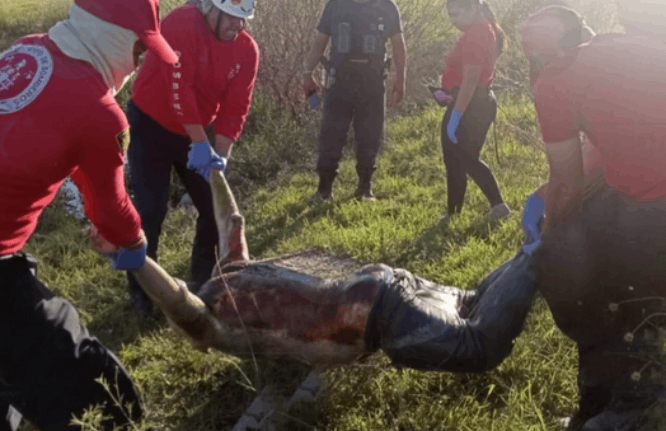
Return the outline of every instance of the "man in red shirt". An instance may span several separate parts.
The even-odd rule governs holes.
[[[174,66],[165,64],[149,52],[134,83],[127,113],[131,126],[131,143],[128,153],[131,182],[135,203],[148,239],[148,255],[155,259],[162,224],[166,215],[172,166],[182,180],[199,214],[192,252],[191,273],[196,288],[208,280],[216,263],[215,249],[218,239],[210,188],[208,181],[210,167],[225,169],[233,143],[239,138],[250,108],[259,61],[259,50],[251,35],[245,30],[246,20],[254,16],[254,0],[198,0],[174,9],[162,20],[163,35],[179,55],[179,61]],[[155,309],[132,275],[128,274],[129,288],[132,302],[138,314],[145,317],[152,315]],[[214,142],[210,142],[205,131],[211,125],[215,131]]]
[[[123,170],[128,122],[114,96],[135,68],[139,57],[146,47],[166,62],[176,63],[176,56],[159,32],[159,0],[76,0],[69,12],[69,18],[56,24],[48,33],[22,37],[0,56],[0,201],[4,207],[0,214],[0,414],[16,419],[20,413],[41,429],[79,429],[69,425],[73,415],[80,415],[92,405],[103,404],[103,426],[108,429],[139,419],[142,413],[139,395],[129,375],[115,356],[86,331],[71,303],[54,295],[36,276],[36,260],[20,251],[35,229],[40,215],[53,198],[65,178],[70,175],[84,195],[86,213],[103,237],[120,249],[112,255],[113,268],[125,270],[139,268],[145,260],[146,243],[142,235],[140,220],[124,187]],[[104,377],[111,386],[113,396],[120,396],[123,402],[121,407],[95,379]],[[0,423],[2,431],[16,428],[17,420]]]
[[[560,329],[577,343],[579,352],[579,376],[580,404],[570,428],[588,431],[637,429],[646,409],[665,395],[666,377],[664,366],[664,299],[666,295],[666,170],[666,55],[662,35],[632,32],[597,36],[585,44],[580,44],[582,18],[571,9],[550,6],[529,17],[522,30],[523,49],[531,62],[535,85],[535,103],[550,165],[550,175],[547,191],[543,241],[535,256],[539,266],[539,287]],[[580,132],[599,150],[606,183],[591,196],[584,198],[584,179]],[[644,7],[636,1],[631,9]],[[640,23],[626,29],[644,28]]]

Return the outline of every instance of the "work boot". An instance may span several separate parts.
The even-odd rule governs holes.
[[[372,202],[377,201],[372,191],[371,184],[371,179],[360,179],[357,189],[355,193],[356,198],[362,200],[367,200]]]
[[[318,188],[315,194],[310,198],[310,202],[315,203],[319,201],[323,201],[328,199],[332,197],[332,188],[334,177],[326,175],[324,176],[320,175],[319,183]]]

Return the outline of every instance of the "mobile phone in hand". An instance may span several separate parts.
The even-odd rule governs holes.
[[[428,88],[432,94],[436,102],[441,106],[446,106],[453,100],[453,96],[441,88],[435,87],[430,85]]]

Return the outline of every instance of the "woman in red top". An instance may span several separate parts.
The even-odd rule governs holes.
[[[494,69],[497,57],[504,47],[505,37],[495,18],[494,14],[486,2],[479,0],[448,0],[447,7],[451,23],[464,32],[447,58],[447,64],[442,77],[442,88],[454,96],[443,118],[441,137],[442,147],[447,176],[448,200],[448,215],[458,214],[462,210],[466,189],[468,175],[477,183],[491,204],[490,217],[496,220],[510,215],[510,210],[503,200],[497,183],[490,169],[479,157],[487,132],[496,115],[497,101],[490,87],[494,77]]]

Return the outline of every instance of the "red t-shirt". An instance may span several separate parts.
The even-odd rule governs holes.
[[[475,22],[464,32],[458,40],[452,52],[448,55],[445,69],[442,75],[441,84],[442,88],[448,90],[452,90],[462,84],[464,76],[463,73],[463,67],[467,65],[475,66],[473,65],[481,66],[481,72],[478,85],[480,87],[486,87],[490,85],[494,78],[495,74],[494,70],[497,58],[497,34],[495,28],[486,20]]]
[[[535,94],[535,103],[545,143],[557,143],[577,137],[581,130],[600,151],[606,179],[610,185],[641,200],[652,200],[666,197],[666,44],[644,38],[617,35],[597,39],[572,51],[569,56],[552,62],[542,71],[536,83]]]
[[[192,4],[187,4],[172,10],[161,23],[161,32],[180,58],[180,62],[173,66],[167,65],[151,53],[147,53],[132,89],[132,100],[141,110],[168,130],[179,135],[187,136],[183,124],[201,124],[207,128],[216,118],[215,132],[235,141],[240,135],[250,108],[259,61],[259,50],[254,40],[246,31],[242,31],[235,41],[221,41],[216,38],[206,22],[203,14]]]
[[[124,244],[138,237],[141,221],[125,189],[123,172],[124,158],[123,146],[127,142],[128,128],[126,117],[99,73],[88,63],[66,57],[45,34],[27,36],[19,40],[0,56],[0,215],[0,255],[11,254],[21,249],[35,229],[41,212],[53,199],[63,180],[70,175],[82,192],[86,213],[106,239],[116,245]]]

